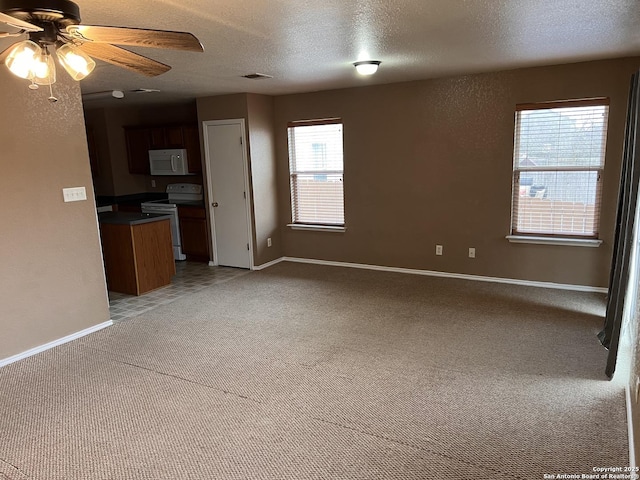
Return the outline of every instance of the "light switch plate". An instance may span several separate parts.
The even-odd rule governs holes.
[[[74,187],[70,188],[63,188],[63,194],[64,202],[70,202],[87,200],[86,191],[85,187]]]

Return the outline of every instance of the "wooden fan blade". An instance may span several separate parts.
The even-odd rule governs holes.
[[[5,24],[18,29],[22,30],[26,32],[34,32],[43,31],[43,28],[40,27],[19,19],[15,18],[11,16],[0,12],[0,23]]]
[[[109,44],[95,43],[88,42],[78,46],[81,50],[90,56],[149,77],[160,75],[170,70],[171,67],[146,57],[127,50]]]
[[[34,32],[43,31],[43,28],[0,12],[0,23],[2,23],[18,29],[23,30],[27,32]]]
[[[203,47],[198,39],[190,33],[121,27],[103,26],[71,25],[66,28],[68,34],[77,39],[84,41],[88,41],[121,45],[138,46],[146,47],[193,51],[200,52],[204,51]]]

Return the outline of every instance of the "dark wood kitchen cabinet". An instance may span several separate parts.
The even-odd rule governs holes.
[[[137,127],[125,127],[125,135],[128,156],[129,172],[137,174],[150,174],[148,150],[153,149],[166,149],[183,148],[187,150],[187,157],[189,173],[202,173],[199,132],[196,124],[182,124],[176,125]]]
[[[98,151],[94,132],[92,127],[88,126],[86,128],[88,151],[90,163],[90,166],[92,177],[95,178],[100,176],[98,155]]]
[[[150,128],[150,142],[152,150],[153,149],[186,148],[183,133],[183,126],[168,126],[166,127],[156,127]]]
[[[204,207],[178,206],[179,224],[182,243],[182,251],[187,256],[187,260],[205,262],[209,262],[209,251],[206,216]]]
[[[185,147],[188,153],[188,159],[187,157],[189,172],[192,173],[202,173],[200,141],[199,132],[197,125],[187,125],[182,127],[182,133]]]
[[[150,169],[148,152],[150,148],[150,136],[149,129],[145,128],[125,128],[125,137],[126,141],[129,172],[133,174],[150,174]]]

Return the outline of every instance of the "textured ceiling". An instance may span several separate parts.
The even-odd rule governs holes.
[[[172,71],[155,78],[147,78],[101,62],[91,76],[81,82],[83,93],[117,89],[127,92],[140,87],[160,89],[160,94],[128,94],[125,99],[110,102],[127,103],[184,101],[195,97],[244,92],[282,94],[405,81],[461,74],[634,55],[640,55],[640,5],[638,0],[261,0],[147,0],[143,2],[91,0],[76,0],[80,7],[83,23],[187,31],[194,33],[204,45],[204,54],[140,48],[130,49],[172,66]],[[362,77],[356,74],[351,62],[366,58],[382,60],[381,69],[372,77]],[[272,75],[273,79],[249,80],[240,76],[256,72]],[[6,48],[12,41],[2,39],[0,48]]]

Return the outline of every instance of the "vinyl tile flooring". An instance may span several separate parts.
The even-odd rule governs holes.
[[[109,291],[109,303],[111,320],[115,322],[121,322],[141,314],[159,306],[170,303],[178,299],[217,284],[223,283],[249,273],[249,270],[229,267],[211,267],[204,263],[182,261],[176,263],[176,274],[172,279],[172,283],[165,287],[152,291],[140,296],[135,296]]]

